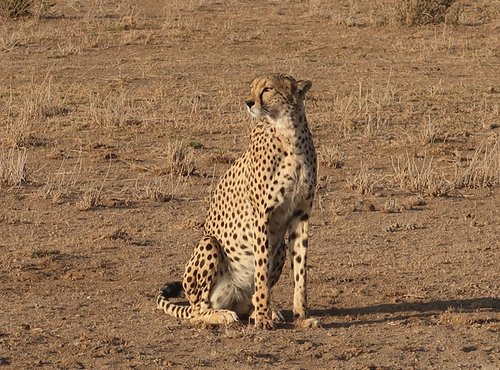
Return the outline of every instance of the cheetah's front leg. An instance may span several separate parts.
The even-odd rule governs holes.
[[[268,223],[268,219],[265,215],[259,218],[261,221],[256,222],[256,228],[254,246],[254,268],[255,266],[254,280],[255,290],[252,298],[252,302],[254,306],[254,312],[252,316],[255,320],[255,325],[257,328],[268,329],[274,329],[274,324],[269,307],[270,298],[269,273],[269,260],[270,254],[269,247],[269,239],[267,233]]]
[[[292,218],[289,228],[289,246],[291,262],[293,272],[294,286],[294,296],[293,309],[294,317],[297,319],[296,324],[303,327],[315,327],[319,325],[319,320],[312,318],[307,318],[307,258],[309,213],[311,208],[310,206],[295,212]]]

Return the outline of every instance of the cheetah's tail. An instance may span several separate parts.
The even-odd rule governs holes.
[[[183,290],[181,282],[172,282],[166,284],[160,291],[156,297],[157,309],[162,310],[168,315],[181,319],[190,319],[192,310],[190,306],[182,306],[171,302],[167,299],[183,296]]]

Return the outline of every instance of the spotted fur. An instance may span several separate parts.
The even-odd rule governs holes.
[[[168,300],[181,292],[179,283],[170,283],[157,295],[157,307],[173,317],[214,324],[238,322],[241,317],[251,317],[258,328],[271,329],[279,315],[270,310],[270,291],[279,279],[288,250],[292,266],[294,281],[293,313],[299,322],[317,323],[314,319],[307,319],[306,269],[308,241],[308,225],[316,184],[316,156],[312,138],[307,122],[303,103],[307,92],[313,84],[309,81],[297,81],[290,76],[282,74],[269,74],[255,78],[251,85],[251,91],[246,103],[249,113],[260,121],[253,130],[249,147],[239,159],[232,165],[219,182],[214,193],[205,225],[205,235],[196,247],[185,269],[182,286],[190,306],[177,305]],[[285,238],[288,233],[288,244]]]

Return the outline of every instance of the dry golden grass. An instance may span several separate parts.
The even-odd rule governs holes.
[[[102,188],[96,188],[92,186],[85,190],[78,201],[76,203],[76,208],[80,210],[85,211],[91,210],[100,205],[101,198]]]
[[[162,202],[166,202],[180,197],[180,193],[181,187],[185,185],[185,179],[181,176],[176,176],[172,173],[164,176],[157,176],[148,179],[143,176],[139,176],[136,180],[135,185],[135,194],[138,199],[145,199]]]
[[[355,173],[348,177],[346,181],[349,188],[363,195],[367,195],[372,194],[376,184],[378,184],[384,179],[378,175],[372,170],[368,166],[367,161],[362,161],[359,170]]]
[[[82,180],[82,172],[83,164],[82,153],[80,150],[78,156],[73,165],[67,166],[67,161],[63,160],[58,170],[53,175],[48,175],[44,185],[41,189],[41,195],[46,199],[50,199],[56,203],[60,204],[72,198],[77,190],[78,190]]]
[[[429,114],[428,117],[427,122],[423,124],[420,134],[420,137],[418,138],[418,142],[423,145],[431,144],[435,143],[439,136],[438,128],[436,126],[435,122],[433,122]]]
[[[26,169],[27,153],[26,149],[14,149],[16,148],[6,149],[0,148],[0,188],[15,186],[18,186],[27,180],[27,173]]]
[[[100,184],[98,180],[92,181],[86,185],[77,202],[76,203],[76,208],[83,211],[91,210],[100,205],[102,197],[104,186],[108,178],[111,166],[111,162],[110,162],[106,173]]]
[[[190,176],[196,171],[193,148],[179,141],[169,142],[164,151],[165,161],[157,171],[159,175],[166,173],[178,174],[182,176]]]
[[[16,18],[21,17],[32,16],[40,18],[44,16],[50,8],[54,5],[51,1],[43,0],[2,0],[0,3],[0,18]]]
[[[338,145],[325,145],[320,148],[318,155],[320,163],[328,167],[335,168],[340,169],[338,168],[343,168],[346,162],[346,154],[342,151],[340,149]]]
[[[441,325],[460,326],[465,326],[470,325],[473,321],[469,314],[465,312],[461,312],[461,311],[454,308],[448,308],[447,310],[439,314],[436,319],[436,322]]]
[[[379,24],[392,24],[402,26],[416,26],[442,23],[455,24],[459,21],[462,8],[455,0],[393,0],[387,3],[383,2],[377,4],[379,8],[377,22]]]
[[[357,84],[357,88],[346,93],[339,93],[335,92],[333,96],[326,98],[312,99],[307,103],[311,107],[310,121],[320,125],[331,125],[334,121],[334,130],[344,137],[351,137],[361,134],[366,137],[373,137],[385,134],[387,129],[394,118],[399,112],[399,107],[402,103],[402,98],[397,90],[391,82],[390,74],[384,85],[378,85],[370,81],[359,79]],[[329,111],[331,114],[324,114]]]
[[[500,185],[500,135],[496,134],[495,135],[491,135],[482,141],[477,148],[466,166],[458,166],[456,172],[455,187],[460,188],[480,188],[496,186]]]
[[[384,203],[383,211],[387,213],[401,213],[404,207],[400,204],[394,199],[390,199]]]
[[[436,167],[434,158],[425,154],[420,158],[412,157],[408,152],[403,156],[399,156],[392,159],[392,165],[393,173],[391,179],[392,185],[400,190],[431,195],[441,195],[446,193],[447,186],[447,182],[442,173]]]
[[[426,154],[418,158],[407,153],[403,156],[399,156],[392,159],[392,166],[393,172],[390,183],[396,188],[402,190],[436,196],[446,194],[452,189],[469,188],[484,188],[500,185],[500,143],[499,136],[495,134],[488,137],[481,142],[465,165],[461,163],[459,157],[453,168],[437,168],[435,158]],[[431,143],[434,136],[429,134],[423,142]]]
[[[139,116],[135,114],[138,111],[136,105],[133,99],[125,89],[123,89],[117,94],[104,95],[100,93],[91,93],[89,97],[89,103],[87,111],[88,116],[91,123],[97,126],[116,126],[118,127],[129,124],[134,124],[140,120]]]
[[[14,30],[6,24],[0,24],[0,53],[7,53],[12,51],[21,45],[24,39],[24,35],[22,30],[17,30],[19,29]]]
[[[4,126],[0,128],[2,134],[1,143],[6,146],[19,147],[33,147],[45,145],[44,130],[42,124],[47,118],[59,115],[64,115],[68,112],[60,98],[53,90],[52,85],[52,79],[50,75],[46,75],[44,80],[39,84],[31,82],[27,91],[22,93],[18,98],[14,99],[11,93],[6,106],[7,113]]]

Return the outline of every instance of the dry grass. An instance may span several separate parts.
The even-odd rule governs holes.
[[[390,199],[386,202],[385,202],[382,210],[386,213],[401,213],[404,208],[401,204],[400,204],[394,199]]]
[[[173,173],[165,176],[157,176],[147,179],[141,176],[136,179],[135,188],[135,194],[138,199],[145,199],[153,201],[166,202],[170,201],[179,197],[180,192],[179,191],[181,186],[185,184],[185,179],[181,176],[175,176]]]
[[[324,165],[331,168],[336,168],[338,169],[344,167],[346,160],[346,154],[340,150],[339,145],[330,146],[332,145],[323,145],[320,150],[319,153],[320,162]]]
[[[141,122],[138,114],[136,114],[138,110],[137,106],[133,98],[125,90],[121,90],[118,94],[114,94],[104,95],[100,93],[91,93],[89,99],[89,103],[87,111],[88,117],[91,123],[98,126],[115,126],[120,127],[126,125],[133,125]]]
[[[0,18],[16,18],[29,16],[33,16],[38,18],[42,18],[54,4],[50,1],[42,0],[2,0],[0,3]]]
[[[500,135],[492,135],[480,143],[466,167],[457,167],[455,185],[458,188],[480,188],[496,186],[500,185]]]
[[[163,10],[163,19],[164,17],[163,29],[173,31],[173,36],[183,36],[200,29],[200,23],[194,19],[191,15],[198,8],[204,4],[204,0],[175,0],[170,2]]]
[[[51,53],[53,57],[58,58],[68,57],[68,56],[81,54],[85,51],[101,47],[106,48],[109,46],[101,41],[101,36],[99,32],[88,31],[79,29],[74,31],[74,34],[68,36],[57,43],[57,47],[55,47]]]
[[[314,100],[310,102],[313,111],[316,110],[321,113],[317,115],[313,112],[311,115],[311,121],[316,122],[320,125],[325,124],[330,124],[332,118],[322,112],[330,112],[334,115],[335,129],[344,137],[350,137],[357,132],[362,134],[367,137],[373,137],[383,133],[393,119],[401,103],[401,99],[396,88],[392,85],[389,77],[386,83],[382,86],[376,85],[371,82],[360,79],[355,92],[352,91],[347,94],[335,94],[334,98]]]
[[[381,24],[392,24],[402,26],[416,26],[442,23],[453,24],[458,23],[463,8],[458,4],[454,4],[456,0],[393,0],[387,4],[383,3],[379,5],[379,9],[378,18],[376,23]]]
[[[446,22],[447,23],[455,23],[458,19],[458,11],[449,11],[455,0],[403,0],[396,3],[396,19],[399,24],[412,26],[417,25],[433,24]]]
[[[376,184],[380,183],[384,179],[376,174],[369,168],[367,162],[361,162],[359,171],[353,174],[346,180],[349,188],[356,191],[361,194],[364,195],[372,194]]]
[[[129,1],[123,1],[119,3],[117,11],[119,15],[118,23],[118,27],[123,30],[129,30],[134,29],[140,25],[142,18],[140,10],[136,6],[133,1],[127,0]]]
[[[391,178],[392,185],[401,190],[405,191],[421,193],[433,195],[440,195],[446,192],[447,186],[447,182],[441,172],[436,169],[435,162],[433,157],[428,157],[426,153],[421,159],[411,155],[407,152],[404,156],[400,156],[392,159],[393,174]]]
[[[98,188],[92,186],[85,190],[85,191],[77,202],[76,204],[76,208],[83,211],[92,210],[100,204],[102,191],[102,187]]]
[[[427,144],[432,144],[437,140],[438,136],[438,130],[435,123],[431,118],[430,113],[428,116],[427,122],[423,124],[422,131],[421,129],[419,140],[420,144],[426,145]]]
[[[452,189],[469,188],[482,188],[496,186],[500,184],[500,140],[498,135],[492,135],[481,142],[465,166],[459,162],[455,162],[454,172],[452,168],[437,168],[435,159],[424,154],[421,158],[410,156],[408,152],[404,155],[392,159],[392,165],[393,173],[391,177],[391,182],[394,187],[406,191],[434,195],[434,196],[446,194]],[[428,135],[426,143],[430,142],[431,135]]]
[[[109,162],[108,168],[106,173],[100,185],[97,180],[90,183],[86,187],[82,194],[80,199],[76,202],[76,208],[83,211],[91,210],[100,205],[102,195],[105,183],[109,175],[110,170],[111,166],[111,162]]]
[[[469,314],[460,311],[454,308],[449,308],[437,316],[436,321],[439,325],[459,326],[464,327],[462,326],[467,326],[473,323],[473,319],[471,318]]]
[[[81,149],[78,156],[70,169],[66,169],[67,161],[66,159],[63,160],[57,172],[47,178],[45,185],[41,189],[42,196],[46,199],[50,199],[57,203],[61,203],[69,199],[74,194],[75,190],[81,182],[83,162],[82,157],[82,152]]]
[[[31,147],[44,145],[46,142],[43,135],[43,128],[39,125],[48,118],[54,116],[67,114],[67,110],[59,100],[59,97],[54,92],[52,86],[52,79],[50,75],[46,75],[45,79],[40,84],[36,84],[32,81],[27,92],[21,94],[20,99],[14,99],[11,94],[6,106],[7,113],[6,122],[3,128],[2,143],[7,146],[18,147]]]
[[[158,175],[169,174],[177,174],[183,176],[190,176],[196,171],[193,148],[179,141],[175,141],[168,144],[164,152],[165,158],[165,162],[156,171]]]
[[[14,149],[16,148],[6,149],[0,148],[0,188],[20,185],[27,180],[26,164],[27,158],[27,154],[25,149]]]
[[[6,25],[0,25],[0,53],[2,52],[6,53],[15,50],[23,41],[23,32],[19,30],[13,30],[5,24]]]

